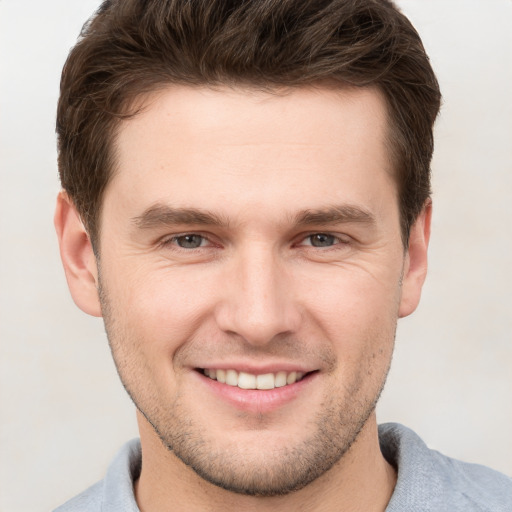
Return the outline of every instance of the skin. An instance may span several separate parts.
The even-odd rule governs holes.
[[[408,250],[404,250],[400,234],[397,189],[386,143],[387,123],[385,102],[377,90],[306,88],[269,93],[246,90],[173,87],[147,97],[144,112],[121,125],[117,141],[117,171],[104,193],[98,262],[74,207],[64,192],[59,195],[55,220],[68,282],[76,304],[88,314],[103,316],[116,365],[124,385],[137,406],[144,465],[135,490],[141,511],[190,510],[385,510],[396,480],[395,471],[380,454],[374,409],[390,366],[397,320],[416,309],[425,275],[431,211],[428,203],[412,227]],[[306,379],[275,391],[246,391],[214,382],[197,370],[204,368],[232,368],[258,374],[283,370],[305,371]]]

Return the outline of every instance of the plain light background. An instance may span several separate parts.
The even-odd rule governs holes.
[[[436,150],[433,164],[434,215],[429,274],[419,310],[411,317],[399,322],[396,352],[388,384],[378,409],[380,421],[397,421],[412,427],[433,447],[455,457],[485,464],[512,475],[512,108],[512,0],[401,0],[399,4],[420,32],[438,75],[444,96],[444,107],[436,128]],[[54,124],[60,69],[83,23],[99,4],[98,0],[0,0],[0,499],[0,512],[28,512],[50,510],[101,478],[118,447],[137,434],[133,407],[118,381],[101,320],[87,317],[72,304],[61,268],[52,220],[55,197],[58,192]]]

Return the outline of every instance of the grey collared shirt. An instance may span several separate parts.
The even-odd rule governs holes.
[[[428,448],[422,440],[411,430],[399,424],[390,423],[379,426],[379,435],[382,452],[388,461],[398,469],[398,480],[386,512],[512,512],[512,478],[480,465],[466,463],[452,459]],[[134,496],[133,483],[139,476],[141,464],[141,450],[139,440],[135,439],[124,445],[111,464],[104,479],[55,510],[54,512],[139,512]]]

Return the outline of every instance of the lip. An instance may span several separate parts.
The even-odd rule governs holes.
[[[285,406],[295,400],[304,392],[307,387],[311,385],[318,375],[317,371],[309,372],[299,381],[292,384],[281,387],[268,390],[247,390],[221,383],[206,376],[195,369],[194,373],[200,384],[206,388],[207,392],[211,393],[216,397],[238,410],[253,414],[267,414]],[[294,367],[290,370],[286,370],[282,366],[277,370],[271,371],[268,366],[263,369],[255,370],[254,366],[247,370],[242,366],[237,365],[236,370],[255,374],[274,373],[278,371],[300,371]],[[215,366],[211,365],[210,368],[221,369],[225,369],[221,366]]]
[[[225,361],[216,365],[214,362],[208,362],[203,366],[196,367],[195,369],[222,369],[224,370],[233,369],[238,372],[244,372],[256,375],[260,375],[270,373],[276,373],[280,371],[284,371],[288,373],[295,371],[296,372],[301,372],[305,374],[316,370],[318,368],[313,368],[300,365],[296,363],[285,362],[281,363],[277,362],[269,364],[260,365],[252,363],[236,362],[230,363]]]

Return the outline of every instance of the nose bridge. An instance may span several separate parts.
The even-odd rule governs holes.
[[[283,266],[278,253],[265,243],[251,243],[236,256],[231,267],[231,274],[228,278],[229,283],[226,287],[224,299],[219,316],[219,325],[223,330],[238,334],[248,343],[255,345],[263,345],[268,343],[278,335],[294,331],[297,326],[298,316],[288,284],[287,273],[283,271]]]

